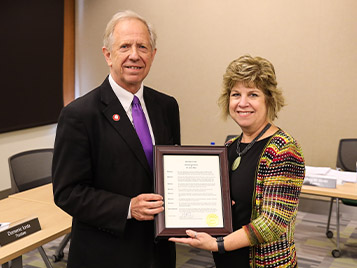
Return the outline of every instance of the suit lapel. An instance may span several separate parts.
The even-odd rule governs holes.
[[[144,152],[143,148],[134,128],[127,115],[123,107],[113,91],[109,83],[108,79],[102,84],[101,99],[105,106],[103,110],[104,115],[117,132],[127,144],[147,171],[151,175],[151,171]]]

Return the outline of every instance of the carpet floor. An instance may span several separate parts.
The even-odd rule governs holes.
[[[299,268],[357,268],[357,221],[353,219],[347,214],[342,214],[340,220],[340,240],[341,256],[338,258],[334,258],[331,253],[336,247],[336,227],[334,218],[332,218],[331,230],[334,231],[334,237],[330,239],[325,236],[327,216],[307,212],[299,211],[296,227],[295,236]],[[194,249],[184,245],[177,244],[177,268],[192,268],[215,267],[211,254],[208,252]],[[23,264],[24,268],[41,268],[45,266],[38,251],[35,250],[28,253],[23,256]],[[59,238],[43,246],[48,256],[51,258],[62,238]],[[68,254],[68,244],[64,252],[65,254],[63,260],[59,262],[52,262],[54,268],[59,268],[66,267],[66,262]]]

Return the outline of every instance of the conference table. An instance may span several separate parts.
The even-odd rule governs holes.
[[[0,201],[0,222],[13,222],[25,218],[34,217],[38,217],[41,226],[41,230],[4,246],[0,248],[0,265],[12,261],[12,267],[17,268],[22,266],[22,255],[39,247],[51,241],[71,232],[72,217],[67,214],[54,204],[52,190],[52,183],[32,189],[11,195],[7,198]],[[345,183],[334,188],[327,188],[305,185],[302,188],[302,193],[328,197],[336,199],[337,240],[336,238],[337,247],[332,254],[339,254],[340,249],[339,244],[339,199],[344,198],[357,200],[357,183]]]
[[[333,198],[336,202],[336,249],[332,250],[333,257],[338,257],[341,255],[340,250],[340,233],[339,226],[340,218],[339,203],[340,199],[348,199],[357,200],[357,183],[346,183],[342,184],[337,184],[335,188],[328,188],[306,185],[302,185],[302,193],[327,197]],[[329,213],[326,234],[328,238],[332,238],[333,234],[328,228],[330,224],[330,215]],[[330,212],[331,214],[331,210],[333,202],[331,202],[330,205]]]
[[[12,267],[17,268],[22,267],[22,255],[66,234],[71,232],[72,217],[63,211],[54,204],[52,192],[52,184],[49,184],[22,192],[11,195],[7,198],[0,201],[0,222],[12,222],[31,217],[38,217],[41,226],[41,230],[27,236],[23,237],[0,248],[0,264],[5,264],[12,260]]]

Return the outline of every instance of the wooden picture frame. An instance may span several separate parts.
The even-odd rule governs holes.
[[[225,146],[174,146],[158,145],[154,147],[155,183],[155,192],[163,196],[165,211],[155,216],[155,238],[179,237],[186,236],[186,230],[191,229],[201,232],[206,232],[214,236],[219,236],[226,235],[232,232],[232,224],[230,191],[227,149]]]

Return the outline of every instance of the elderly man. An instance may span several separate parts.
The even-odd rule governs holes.
[[[68,262],[68,268],[115,267],[164,267],[175,267],[175,244],[164,240],[154,241],[154,216],[163,211],[163,197],[153,193],[153,144],[168,145],[180,144],[179,108],[175,99],[143,85],[143,81],[148,74],[156,53],[156,35],[151,25],[133,11],[126,11],[115,14],[109,22],[105,31],[103,53],[110,70],[110,74],[99,87],[74,101],[63,109],[58,122],[53,163],[53,180],[54,198],[57,205],[73,217],[71,240]]]

